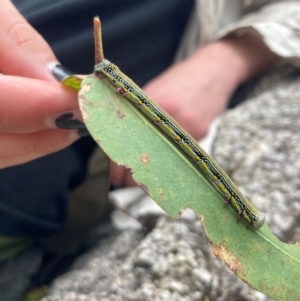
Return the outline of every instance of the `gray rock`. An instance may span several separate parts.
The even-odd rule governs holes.
[[[173,221],[166,217],[160,217],[155,228],[145,237],[140,233],[132,231],[126,231],[122,233],[108,246],[105,240],[77,262],[69,272],[56,279],[52,286],[50,295],[42,301],[54,301],[105,300],[109,301],[122,300],[134,301],[143,300],[185,300],[190,301],[203,300],[207,296],[212,300],[228,300],[236,296],[249,300],[267,300],[264,295],[254,291],[235,276],[224,264],[214,257],[200,221],[189,223],[185,221]],[[123,247],[122,258],[118,257]]]

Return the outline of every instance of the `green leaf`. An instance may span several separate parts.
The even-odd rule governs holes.
[[[119,95],[105,78],[98,78],[93,75],[83,80],[79,98],[81,108],[87,128],[96,141],[113,161],[131,168],[135,179],[154,200],[172,217],[176,218],[187,208],[193,209],[202,220],[208,237],[212,245],[214,254],[228,265],[230,269],[251,286],[277,300],[300,300],[300,260],[299,245],[288,245],[281,242],[272,234],[265,223],[259,230],[255,230],[251,227],[247,228],[245,222],[236,223],[237,213],[229,206],[223,207],[224,199],[217,189],[209,183],[201,171],[177,145],[125,98]]]

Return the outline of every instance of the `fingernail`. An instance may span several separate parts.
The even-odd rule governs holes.
[[[52,63],[48,63],[47,66],[48,69],[58,81],[61,81],[67,77],[73,75],[71,74],[75,74],[69,70],[56,62],[50,62]]]
[[[85,137],[90,135],[90,134],[86,127],[84,128],[82,128],[78,129],[78,135],[81,137]]]
[[[73,113],[66,113],[62,115],[55,119],[55,123],[57,128],[66,129],[80,129],[85,128],[85,127],[84,123],[80,122],[79,120],[73,119],[74,115]]]
[[[55,120],[55,124],[57,128],[64,129],[76,129],[78,130],[77,133],[79,137],[82,137],[90,135],[84,123],[83,123],[77,119],[74,119],[74,113],[70,112],[68,112],[58,116]]]
[[[47,118],[45,122],[47,126],[51,128],[68,129],[77,129],[78,131],[78,136],[82,137],[90,135],[85,125],[82,121],[82,117],[81,113],[79,109],[75,110],[74,110],[56,114]]]
[[[48,128],[79,128],[83,127],[81,125],[85,126],[84,125],[83,120],[81,113],[79,109],[75,109],[73,110],[67,111],[54,114],[52,116],[48,116],[44,122]]]
[[[55,120],[55,124],[57,128],[66,129],[80,129],[85,128],[85,127],[84,123],[83,123],[77,119],[74,119],[74,113],[70,112],[68,112],[58,116]]]

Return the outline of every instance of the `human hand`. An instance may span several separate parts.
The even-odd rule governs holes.
[[[231,96],[239,85],[254,76],[260,73],[277,61],[278,57],[267,48],[256,34],[249,33],[241,37],[229,37],[213,43],[201,48],[193,55],[184,61],[176,64],[148,83],[144,88],[145,92],[151,97],[184,128],[197,140],[203,138],[207,133],[209,126],[213,119],[225,110],[229,101]]]
[[[235,75],[231,77],[227,75],[227,61],[223,62],[219,57],[221,49],[214,45],[211,45],[199,50],[196,54],[182,62],[172,66],[159,76],[155,78],[144,87],[144,91],[153,99],[195,138],[199,139],[205,135],[212,119],[225,110],[228,100],[235,86]],[[112,163],[112,182],[116,187],[133,186],[134,182],[132,179],[131,170]]]
[[[77,93],[63,87],[56,81],[47,68],[47,64],[58,62],[49,46],[45,41],[24,19],[9,0],[2,0],[0,14],[0,39],[1,43],[0,52],[0,85],[1,89],[0,100],[0,168],[3,168],[23,163],[57,151],[66,147],[79,138],[75,130],[61,130],[57,128],[55,120],[60,116],[79,119],[81,115],[78,108]]]
[[[249,33],[241,37],[229,37],[201,48],[193,55],[184,61],[174,65],[147,84],[144,88],[145,92],[150,96],[197,140],[202,138],[206,134],[212,120],[226,109],[230,97],[238,86],[250,78],[262,72],[267,68],[276,62],[278,58],[275,54],[270,52],[257,35],[253,33]],[[134,185],[130,169],[126,169],[113,163],[112,164],[112,181],[117,187],[130,186]]]

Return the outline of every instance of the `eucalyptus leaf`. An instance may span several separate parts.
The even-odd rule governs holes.
[[[270,231],[266,223],[258,230],[246,226],[245,222],[236,223],[236,213],[230,206],[224,207],[224,198],[216,188],[210,183],[202,172],[178,146],[124,97],[119,95],[105,78],[101,78],[91,75],[83,80],[79,96],[80,107],[87,127],[94,139],[112,160],[131,169],[135,180],[171,217],[176,218],[187,208],[191,208],[202,220],[208,237],[211,243],[214,254],[228,265],[230,269],[251,286],[277,300],[299,300],[300,296],[300,245],[289,245],[280,241]]]

